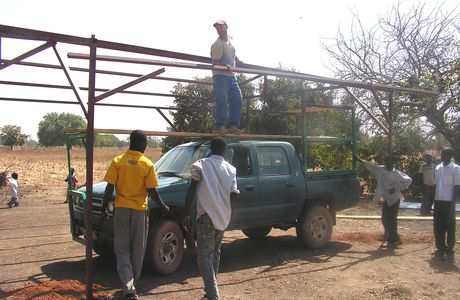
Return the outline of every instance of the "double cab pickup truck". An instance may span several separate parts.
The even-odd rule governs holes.
[[[360,191],[358,176],[354,170],[343,170],[339,172],[304,172],[299,157],[291,143],[280,141],[238,141],[229,143],[225,158],[237,169],[237,182],[240,193],[234,213],[234,218],[227,230],[241,230],[250,239],[261,239],[268,235],[272,228],[286,230],[295,226],[298,241],[310,249],[319,249],[329,242],[335,222],[336,211],[350,206],[359,199]],[[177,270],[183,257],[184,249],[184,233],[180,223],[184,215],[185,198],[190,182],[190,167],[196,160],[210,155],[209,141],[199,141],[183,144],[175,147],[163,155],[155,164],[155,169],[158,175],[159,183],[158,190],[163,200],[171,209],[171,215],[163,216],[155,203],[149,199],[150,225],[145,261],[147,268],[159,274],[168,274]],[[94,184],[92,204],[93,214],[93,250],[101,256],[113,256],[113,201],[109,203],[109,217],[104,223],[99,222],[106,182]],[[83,187],[77,190],[69,191],[69,206],[71,218],[71,229],[74,239],[84,243],[84,210],[87,190]]]

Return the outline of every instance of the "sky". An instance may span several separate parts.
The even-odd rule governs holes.
[[[162,1],[140,0],[125,1],[113,0],[82,0],[76,1],[54,0],[0,0],[0,24],[85,37],[89,37],[94,34],[98,39],[180,52],[209,57],[210,47],[217,37],[213,24],[216,20],[225,19],[229,26],[228,31],[236,48],[238,57],[246,63],[272,67],[285,66],[309,74],[333,77],[328,67],[328,55],[320,44],[334,39],[339,29],[347,33],[354,13],[358,13],[365,26],[375,24],[379,16],[386,15],[397,0],[370,1],[366,0],[286,0],[282,1],[236,0],[223,3],[213,0],[174,0]],[[75,105],[41,104],[0,101],[0,127],[6,125],[19,125],[24,133],[36,139],[39,123],[47,112],[66,112],[83,116],[81,109]],[[95,128],[166,130],[168,125],[159,114],[151,110],[96,107]],[[0,71],[0,80],[38,82],[43,83],[68,84],[62,71],[11,66]],[[75,97],[68,91],[0,85],[0,97],[31,98],[74,101]],[[1,54],[3,59],[11,59],[41,44],[3,38],[1,42]],[[103,101],[110,103],[130,103],[148,105],[168,106],[172,104],[171,98],[159,97],[138,97],[122,95],[116,95]],[[57,44],[58,50],[68,66],[88,67],[88,61],[66,59],[68,52],[88,53],[88,48]],[[97,67],[120,71],[144,74],[156,70],[154,66],[130,66],[98,62]],[[130,89],[135,90],[169,93],[173,84],[155,80],[150,80]],[[210,76],[206,71],[188,70],[167,68],[163,76],[185,78]],[[113,88],[133,79],[110,76],[97,76],[96,86],[102,88]],[[25,61],[59,64],[51,48]],[[87,73],[76,72],[72,75],[78,86],[88,86]],[[453,9],[458,1],[448,0],[441,2],[446,9]],[[400,1],[405,6],[411,6],[420,2],[416,0]],[[117,55],[140,57],[133,54],[122,53]],[[81,94],[85,100],[88,95],[81,90]],[[437,1],[428,1],[427,5],[434,5]],[[113,54],[101,51],[97,54]]]

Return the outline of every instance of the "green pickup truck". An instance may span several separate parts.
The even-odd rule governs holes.
[[[337,210],[349,207],[359,199],[360,191],[359,180],[354,170],[343,170],[335,172],[304,172],[298,155],[291,143],[279,141],[240,141],[229,143],[226,158],[237,170],[238,187],[241,192],[235,209],[233,222],[229,225],[228,230],[241,230],[249,238],[264,238],[273,227],[286,230],[295,226],[298,240],[309,249],[316,249],[325,246],[330,240]],[[163,217],[153,201],[149,201],[150,217],[150,228],[145,262],[148,268],[159,274],[168,274],[174,272],[180,265],[184,250],[184,233],[179,223],[184,214],[185,197],[190,181],[190,166],[197,160],[210,154],[209,141],[200,141],[179,145],[164,154],[154,165],[159,178],[159,192],[164,202],[171,207],[172,215]],[[99,219],[106,182],[94,184],[93,195],[93,250],[101,256],[113,255],[113,221],[112,214],[101,226]],[[71,231],[75,240],[84,243],[84,228],[85,186],[75,191],[69,191],[69,210],[71,218]],[[110,213],[113,213],[113,201],[109,205]]]

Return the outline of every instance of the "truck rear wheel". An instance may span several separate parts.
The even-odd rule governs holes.
[[[147,268],[154,271],[156,273],[162,275],[171,274],[177,270],[183,258],[184,246],[183,232],[180,226],[173,220],[163,218],[158,220],[153,220],[149,229],[147,247],[145,259]]]
[[[331,237],[333,224],[332,217],[330,213],[326,207],[320,206],[318,205],[304,211],[298,221],[296,228],[297,237],[300,242],[306,246],[311,249],[316,249],[324,247],[329,241]]]
[[[250,228],[242,229],[242,231],[248,238],[255,239],[260,239],[265,237],[268,235],[272,228],[271,226],[268,226],[264,227]]]

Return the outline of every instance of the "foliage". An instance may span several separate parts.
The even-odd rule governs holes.
[[[68,113],[59,113],[54,112],[50,113],[47,113],[39,124],[38,132],[37,137],[38,135],[39,144],[46,147],[53,146],[61,146],[66,144],[65,130],[67,128],[85,128],[86,126],[85,120],[80,116]]]
[[[147,146],[150,148],[160,148],[161,146],[161,140],[157,138],[149,136],[148,138],[147,136]]]
[[[307,105],[332,105],[336,96],[334,92],[322,90],[323,86],[306,86],[299,80],[287,78],[268,79],[260,81],[254,86],[250,84],[242,85],[243,101],[243,113],[241,127],[246,129],[246,132],[262,134],[301,135],[301,129],[302,119],[300,114],[302,99]],[[172,113],[175,127],[178,131],[190,131],[201,132],[212,131],[214,127],[214,117],[212,97],[212,87],[207,84],[177,84],[172,92],[183,97],[176,97],[175,104],[180,109]],[[316,110],[306,113],[307,126],[307,135],[325,136],[329,135],[338,136],[351,136],[351,115],[350,111],[335,111],[331,110],[321,111]],[[330,170],[341,168],[351,167],[351,145],[328,145],[311,143],[308,152],[309,166],[315,169]],[[164,140],[163,149],[164,151],[186,140],[169,137]],[[302,147],[302,141],[298,138],[289,140],[300,154]],[[318,88],[313,92],[305,93],[307,88]],[[246,81],[245,76],[238,77],[239,82]],[[211,78],[205,78],[203,82],[210,82]],[[254,93],[261,96],[255,98]]]
[[[0,128],[0,137],[3,145],[8,146],[9,146],[11,150],[13,150],[13,146],[20,146],[24,145],[28,138],[27,134],[22,134],[21,132],[21,128],[20,126],[12,125],[5,125]]]
[[[97,147],[116,147],[120,141],[119,140],[115,135],[107,134],[96,134],[95,137],[94,146]]]
[[[455,9],[448,11],[443,10],[440,3],[433,9],[427,8],[425,3],[417,4],[407,11],[403,10],[400,2],[392,8],[387,16],[381,17],[375,25],[368,28],[364,27],[359,16],[355,14],[349,37],[340,31],[332,43],[324,46],[330,55],[333,69],[339,77],[344,79],[386,84],[397,84],[408,87],[434,90],[439,93],[439,97],[424,97],[399,93],[394,94],[396,121],[410,125],[420,120],[425,122],[423,129],[427,136],[441,134],[456,151],[460,155],[460,105],[459,101],[460,57],[459,16]],[[388,94],[364,92],[359,95],[370,110],[381,120],[385,121],[382,111],[376,104],[375,96],[381,99],[384,106],[388,105]]]

